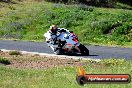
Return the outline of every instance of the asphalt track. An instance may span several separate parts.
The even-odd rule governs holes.
[[[90,55],[88,56],[76,56],[79,57],[83,57],[96,59],[113,58],[124,58],[128,60],[132,59],[132,48],[125,48],[109,47],[99,46],[95,46],[89,45],[91,46],[86,46],[89,50],[90,51]],[[24,41],[20,41],[4,40],[0,40],[0,49],[15,50],[23,51],[36,52],[42,53],[53,54],[53,51],[49,48],[45,42],[36,42]]]

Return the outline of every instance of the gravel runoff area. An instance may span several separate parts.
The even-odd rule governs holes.
[[[4,57],[5,58],[11,62],[10,64],[6,65],[7,67],[22,68],[29,68],[40,69],[44,69],[56,67],[67,66],[78,66],[82,64],[81,60],[79,59],[75,59],[72,57],[66,58],[68,57],[61,57],[59,58],[58,56],[54,56],[50,55],[52,56],[42,55],[37,54],[25,53],[20,53],[20,55],[10,55],[10,52],[13,52],[11,51],[0,51],[0,57]]]

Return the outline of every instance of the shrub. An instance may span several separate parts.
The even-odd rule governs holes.
[[[101,20],[99,21],[95,21],[91,23],[91,28],[94,30],[104,34],[108,31],[111,30],[107,28],[110,27],[112,24],[112,22],[107,20]]]
[[[107,7],[114,7],[114,6],[116,2],[116,0],[45,0],[49,2],[54,2],[58,3],[61,2],[59,3],[73,4],[77,3],[80,4],[84,4],[94,6]]]
[[[1,57],[0,58],[0,63],[7,65],[11,63],[10,62],[8,59]]]
[[[116,0],[119,2],[130,5],[132,6],[132,1],[130,0]]]
[[[116,29],[114,32],[116,35],[124,35],[128,34],[131,29],[132,29],[132,25],[128,23],[125,23],[125,24],[117,28]]]
[[[10,50],[9,55],[20,55],[22,54],[18,51],[11,51]]]

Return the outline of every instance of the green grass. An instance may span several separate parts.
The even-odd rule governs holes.
[[[103,8],[91,7],[83,5],[72,5],[56,4],[44,2],[38,3],[40,2],[31,2],[25,3],[27,2],[21,2],[20,4],[10,5],[11,6],[3,9],[5,10],[2,10],[0,18],[1,18],[0,25],[0,36],[3,37],[8,38],[12,38],[24,40],[38,40],[43,41],[43,33],[44,33],[48,30],[50,25],[53,24],[57,24],[61,27],[68,28],[69,30],[73,30],[79,37],[80,41],[85,44],[109,45],[128,46],[132,47],[132,11],[130,10],[125,9]],[[118,3],[118,7],[131,8],[130,6],[126,6]]]
[[[77,67],[58,67],[50,69],[45,70],[39,69],[22,69],[10,68],[5,66],[1,66],[0,64],[0,76],[1,74],[0,81],[0,87],[3,88],[81,88],[83,87],[81,86],[79,86],[76,81]],[[84,68],[86,69],[87,73],[100,74],[130,74],[132,77],[132,61],[119,60],[115,60],[115,62],[121,63],[123,64],[116,64],[114,65],[112,64],[114,59],[108,61],[111,62],[109,65],[102,65],[102,62],[104,63],[106,61],[97,62],[99,63],[91,61],[85,62],[86,64],[84,65],[83,63]],[[84,88],[120,88],[131,88],[132,84],[132,83],[128,83],[130,84],[87,84],[83,86]]]

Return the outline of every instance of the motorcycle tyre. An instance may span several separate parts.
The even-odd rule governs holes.
[[[84,45],[80,44],[79,47],[80,50],[82,55],[89,55],[89,51]]]

